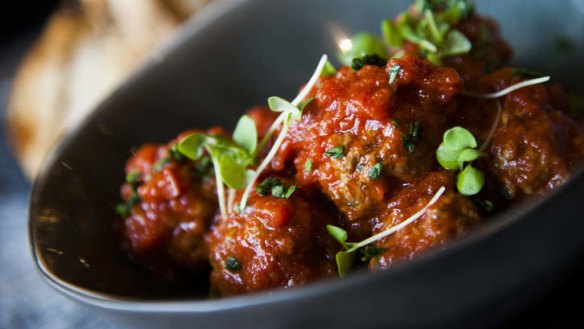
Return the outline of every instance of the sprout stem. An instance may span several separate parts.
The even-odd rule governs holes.
[[[547,82],[552,78],[549,75],[544,77],[538,78],[524,81],[520,83],[511,86],[497,92],[484,94],[470,91],[464,91],[466,90],[461,91],[461,94],[466,96],[479,98],[490,99],[499,98],[519,89],[521,89],[529,86]]]
[[[424,215],[428,208],[438,201],[446,189],[443,185],[436,193],[430,201],[429,203],[416,213],[407,219],[398,224],[368,238],[360,242],[351,245],[351,248],[346,252],[352,252],[376,241],[386,237],[400,230],[413,222]]]
[[[497,101],[496,103],[497,107],[497,113],[495,119],[488,136],[481,146],[479,150],[480,153],[483,153],[490,143],[499,124],[502,112],[502,108],[501,104]]]

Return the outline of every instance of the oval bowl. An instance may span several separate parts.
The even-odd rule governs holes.
[[[208,7],[190,22],[179,37],[110,97],[77,129],[66,136],[47,159],[32,191],[29,213],[30,240],[34,261],[41,275],[57,291],[124,326],[140,328],[172,327],[177,328],[295,328],[308,325],[317,328],[458,328],[495,326],[530,305],[563,278],[574,262],[584,251],[583,219],[584,174],[575,173],[569,183],[538,202],[527,203],[490,220],[466,237],[411,261],[379,273],[357,273],[344,279],[313,283],[304,287],[217,300],[207,299],[207,284],[203,278],[186,285],[162,284],[131,263],[119,249],[112,227],[125,162],[132,148],[146,142],[165,143],[183,129],[221,124],[230,127],[248,106],[264,103],[271,94],[291,97],[308,76],[322,53],[335,54],[335,43],[331,30],[344,31],[349,34],[363,30],[376,31],[382,18],[393,16],[408,6],[411,1],[367,0],[234,0],[219,2]],[[515,64],[547,72],[574,91],[583,91],[577,68],[584,53],[584,6],[581,1],[529,1],[501,1],[478,1],[478,10],[499,20],[503,34],[516,50]],[[575,41],[573,52],[558,54],[554,46],[556,39],[566,37]]]

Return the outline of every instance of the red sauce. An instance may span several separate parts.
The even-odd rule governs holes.
[[[136,261],[165,273],[174,268],[195,272],[205,271],[210,263],[212,288],[225,295],[296,286],[319,279],[336,276],[335,254],[341,247],[326,231],[327,223],[347,229],[350,241],[359,241],[400,223],[424,207],[442,185],[447,191],[421,218],[396,233],[374,243],[380,253],[362,265],[374,270],[387,268],[462,236],[485,219],[487,213],[482,206],[487,199],[500,211],[533,195],[541,195],[567,181],[572,167],[584,159],[584,135],[567,111],[565,95],[558,86],[537,85],[521,89],[495,100],[484,100],[462,95],[463,90],[486,93],[504,89],[525,79],[504,66],[512,52],[499,36],[497,26],[490,20],[474,15],[457,26],[474,44],[471,54],[445,59],[446,66],[439,67],[413,54],[419,51],[415,45],[406,44],[407,56],[390,60],[386,67],[367,65],[357,71],[347,67],[341,68],[334,76],[321,78],[311,94],[315,99],[305,109],[300,121],[293,123],[281,148],[257,184],[267,177],[278,177],[286,185],[297,185],[298,189],[288,199],[253,193],[242,213],[232,212],[224,218],[218,213],[213,170],[208,164],[173,157],[173,146],[185,133],[167,145],[145,145],[128,161],[126,172],[140,174],[136,191],[141,201],[135,204],[123,223],[126,248]],[[477,197],[462,196],[456,189],[456,174],[440,167],[435,154],[445,131],[455,126],[465,127],[483,144],[495,125],[493,138],[474,165],[486,173],[486,186]],[[276,115],[263,107],[254,107],[247,113],[255,122],[260,135],[266,134]],[[127,182],[122,188],[123,200],[130,200],[135,188]],[[388,81],[389,69],[397,65],[402,67],[393,84]],[[337,157],[326,153],[340,146],[343,154]],[[208,132],[228,136],[219,128]],[[501,119],[496,122],[498,103],[501,108]],[[371,174],[375,168],[382,168],[377,176]],[[242,198],[240,190],[235,197],[236,203]]]

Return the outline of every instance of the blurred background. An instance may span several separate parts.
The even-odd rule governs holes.
[[[182,23],[210,0],[62,0],[19,0],[10,3],[10,8],[0,12],[0,328],[115,328],[111,324],[71,302],[50,289],[36,272],[31,260],[27,236],[27,205],[32,179],[44,154],[63,132],[72,126],[121,83],[159,47],[172,38]],[[584,317],[577,301],[584,289],[580,279],[584,269],[581,265],[570,274],[571,280],[567,281],[540,304],[512,321],[508,328],[569,328],[584,324]]]

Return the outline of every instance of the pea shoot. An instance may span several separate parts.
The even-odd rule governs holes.
[[[351,269],[355,258],[355,252],[367,247],[373,243],[378,241],[402,229],[424,215],[428,208],[437,202],[444,192],[446,187],[441,187],[427,204],[420,210],[410,217],[400,223],[370,237],[360,242],[347,242],[348,236],[347,232],[342,228],[332,225],[327,225],[326,227],[328,232],[335,240],[341,244],[343,250],[339,251],[335,256],[338,272],[340,277],[344,277]],[[362,255],[371,255],[372,248],[368,251],[360,251]],[[377,250],[377,255],[379,255],[380,250]]]
[[[260,142],[257,149],[262,149],[275,131],[280,128],[279,134],[268,153],[256,170],[252,171],[238,208],[241,210],[245,209],[249,196],[253,188],[253,185],[274,157],[279,149],[287,134],[290,124],[294,121],[300,120],[303,111],[313,100],[313,98],[306,98],[321,76],[328,61],[327,55],[323,55],[314,72],[308,82],[298,95],[291,102],[279,97],[269,97],[268,102],[270,110],[280,113],[266,134]]]
[[[484,173],[470,164],[481,156],[481,152],[477,149],[478,145],[474,136],[467,129],[460,127],[455,127],[445,132],[443,136],[443,141],[438,148],[436,152],[436,157],[440,165],[447,170],[460,171],[457,177],[457,188],[461,194],[468,196],[478,194],[484,185],[485,182]]]

